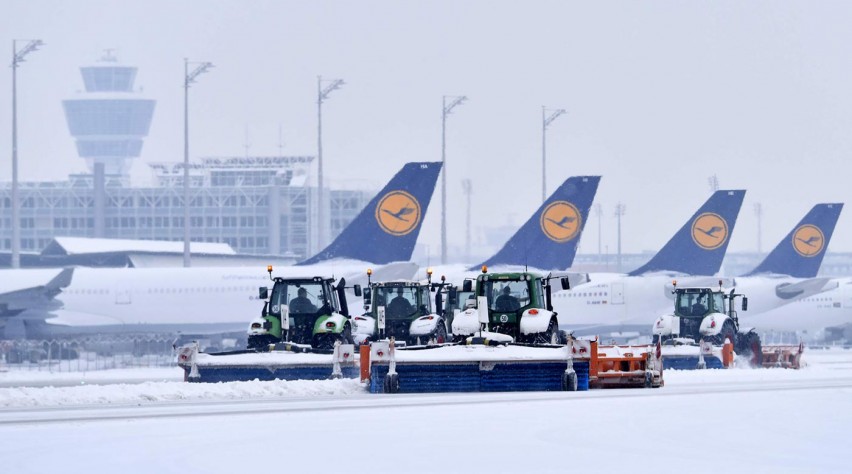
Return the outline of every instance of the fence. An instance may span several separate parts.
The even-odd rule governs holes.
[[[103,337],[99,336],[76,339],[34,340],[0,340],[0,368],[8,370],[22,370],[60,372],[81,372],[121,368],[162,367],[174,366],[175,360],[173,345],[175,341],[174,336]]]

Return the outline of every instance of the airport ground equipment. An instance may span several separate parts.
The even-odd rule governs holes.
[[[272,265],[267,268],[273,284],[271,291],[266,287],[259,288],[259,298],[265,301],[261,316],[250,323],[248,330],[248,349],[266,350],[271,344],[282,342],[291,342],[299,344],[308,344],[314,348],[331,349],[336,341],[352,344],[352,330],[345,292],[345,281],[342,277],[335,286],[333,278],[323,277],[285,278],[272,276]],[[353,287],[356,296],[361,296],[360,284]]]
[[[575,363],[575,368],[580,367],[579,362],[586,362],[588,369],[588,383],[590,388],[658,388],[664,385],[662,354],[660,345],[606,345],[600,344],[597,338],[590,340],[580,340],[569,338],[568,345]]]
[[[730,341],[737,356],[749,361],[752,366],[761,366],[763,353],[759,336],[752,328],[744,328],[740,326],[735,308],[736,298],[743,297],[741,307],[743,311],[747,310],[748,299],[733,289],[727,292],[722,289],[722,279],[718,289],[704,287],[678,288],[677,281],[673,282],[674,312],[660,317],[655,321],[652,330],[655,341],[661,342],[663,349],[663,360],[668,368],[668,360],[682,359],[692,353],[696,356],[695,366],[700,368],[698,358],[703,358],[713,351],[704,346],[707,343],[716,348],[722,348],[726,341]]]
[[[369,383],[369,392],[374,393],[478,392],[521,391],[575,391],[588,389],[588,361],[573,361],[571,350],[568,346],[519,345],[497,340],[476,337],[470,339],[466,345],[441,345],[410,347],[396,347],[393,340],[371,342],[368,350],[363,346],[360,360],[362,380]]]
[[[797,369],[801,368],[801,357],[804,351],[804,345],[801,341],[799,345],[770,345],[762,347],[762,366],[768,368],[776,367],[783,368]]]
[[[427,270],[428,279],[424,281],[399,280],[386,282],[371,282],[372,271],[368,270],[368,286],[364,292],[364,300],[365,314],[353,317],[353,337],[358,344],[370,341],[392,337],[409,345],[442,344],[448,341],[448,328],[453,318],[452,308],[445,305],[445,296],[449,305],[456,305],[456,289],[447,283],[443,276],[440,282],[431,282],[432,270]]]
[[[469,280],[464,281],[462,292],[473,292],[475,299],[474,305],[469,305],[454,318],[452,328],[453,336],[473,336],[481,331],[494,332],[509,335],[517,342],[540,344],[564,344],[566,336],[558,328],[557,313],[553,311],[551,299],[551,281],[557,277],[541,275],[531,272],[488,273],[487,266],[482,266],[482,272],[475,281]],[[567,278],[559,278],[563,289],[568,289],[570,285]]]
[[[178,349],[177,363],[184,371],[185,381],[194,382],[224,382],[262,380],[317,380],[335,378],[357,378],[359,369],[357,353],[353,345],[336,342],[331,350],[317,350],[308,345],[302,345],[290,343],[277,343],[273,349],[266,352],[258,352],[251,350],[234,351],[225,353],[207,354],[200,352],[198,344],[188,344]]]

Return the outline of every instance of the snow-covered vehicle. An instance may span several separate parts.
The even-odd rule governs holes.
[[[551,302],[551,280],[557,277],[545,277],[531,272],[499,273],[489,274],[485,266],[475,281],[465,280],[461,294],[472,292],[474,300],[467,299],[463,305],[465,309],[455,316],[452,325],[453,334],[456,338],[470,336],[481,331],[498,333],[510,336],[517,342],[541,344],[557,344],[564,343],[565,336],[558,329],[557,313],[553,309]],[[560,278],[563,289],[568,289],[569,283],[567,278]]]
[[[285,278],[277,277],[273,278],[271,265],[268,270],[274,282],[271,293],[267,287],[260,287],[259,298],[265,301],[261,316],[250,323],[248,330],[248,349],[260,349],[279,342],[292,342],[300,344],[309,344],[314,348],[331,349],[338,340],[342,343],[352,343],[352,329],[345,291],[345,281],[342,277],[335,287],[334,279],[323,277]],[[353,288],[356,296],[361,296],[361,286],[356,284]]]
[[[673,283],[675,297],[673,314],[667,314],[659,317],[655,322],[652,329],[655,341],[659,340],[664,345],[692,344],[698,345],[702,340],[716,346],[723,346],[726,340],[732,342],[736,355],[750,359],[751,365],[760,366],[762,354],[760,336],[751,328],[740,327],[735,305],[736,297],[742,297],[741,309],[746,312],[748,305],[748,300],[744,295],[735,293],[735,288],[725,293],[721,282],[718,290],[704,287],[696,288],[677,288],[676,282]]]
[[[442,283],[431,283],[431,270],[428,281],[417,281],[401,280],[386,282],[371,282],[369,287],[364,292],[365,314],[353,318],[354,327],[353,334],[356,343],[360,344],[372,340],[393,337],[398,341],[404,341],[408,344],[415,345],[431,343],[443,344],[448,338],[448,326],[452,321],[452,313],[446,314],[443,297],[447,296],[450,303],[455,303],[455,290],[442,279]]]

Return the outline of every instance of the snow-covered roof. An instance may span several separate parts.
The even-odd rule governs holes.
[[[55,255],[59,254],[70,255],[105,253],[130,252],[170,253],[183,253],[183,242],[177,241],[114,239],[75,237],[55,237],[42,253],[44,255],[48,254]],[[226,255],[236,255],[235,251],[226,243],[190,242],[190,253]]]

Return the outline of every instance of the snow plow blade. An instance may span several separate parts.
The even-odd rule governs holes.
[[[361,356],[360,363],[371,393],[422,393],[467,392],[550,391],[572,391],[588,389],[588,365],[587,361],[574,361],[565,346],[527,347],[507,344],[497,345],[442,345],[414,350],[394,347],[387,341],[377,341],[370,344],[368,357]]]
[[[804,346],[801,342],[798,346],[792,345],[770,345],[762,347],[762,360],[761,365],[765,368],[778,368],[801,369],[801,357],[804,350]]]
[[[260,380],[266,381],[277,380],[318,380],[334,378],[358,378],[358,354],[350,343],[336,346],[332,354],[321,354],[305,352],[294,346],[295,351],[273,350],[267,352],[237,351],[227,354],[209,354],[199,353],[197,344],[178,348],[177,364],[184,370],[184,380],[190,382],[226,382]]]
[[[588,378],[590,388],[658,388],[664,386],[662,354],[658,345],[623,346],[617,345],[602,345],[596,340],[573,340],[570,345],[575,361],[582,360],[588,361]]]

